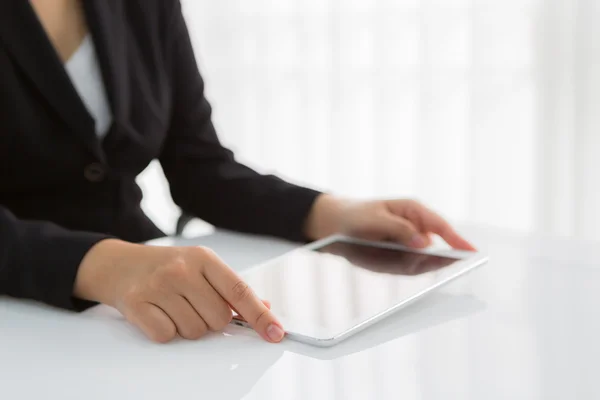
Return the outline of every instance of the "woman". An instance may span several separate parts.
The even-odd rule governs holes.
[[[185,211],[221,227],[303,241],[320,239],[337,231],[373,239],[394,240],[416,247],[428,246],[430,234],[440,234],[452,247],[472,249],[442,218],[411,200],[353,202],[287,183],[275,177],[262,175],[236,162],[231,153],[220,144],[211,121],[211,113],[178,0],[9,0],[0,2],[0,157],[2,164],[0,186],[0,294],[32,299],[67,309],[80,310],[100,302],[114,307],[155,341],[166,342],[177,336],[195,340],[210,330],[222,330],[231,319],[233,308],[246,318],[263,338],[274,343],[283,339],[283,327],[246,284],[210,250],[200,248],[152,247],[134,244],[164,235],[140,210],[141,193],[134,180],[153,158],[160,160],[176,203]]]

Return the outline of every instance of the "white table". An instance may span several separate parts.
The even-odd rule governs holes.
[[[110,309],[99,307],[78,315],[7,299],[0,300],[0,399],[8,399],[249,399],[545,399],[599,399],[600,324],[598,318],[600,299],[600,248],[599,244],[537,237],[527,237],[495,230],[472,227],[461,230],[493,258],[488,265],[395,316],[333,348],[319,349],[288,341],[275,345],[262,342],[252,332],[232,326],[224,333],[212,335],[198,342],[179,341],[166,345],[151,344]],[[287,251],[293,246],[283,242],[220,232],[212,236],[177,243],[210,245],[235,268],[241,269]],[[156,244],[167,244],[173,239],[166,239]]]

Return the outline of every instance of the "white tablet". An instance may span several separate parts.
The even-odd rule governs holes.
[[[343,236],[333,236],[297,249],[247,271],[242,276],[259,297],[272,302],[272,310],[282,323],[288,338],[317,346],[331,346],[368,327],[439,287],[485,263],[488,258],[482,254],[449,250],[416,250],[394,244],[364,241]],[[236,316],[233,321],[234,325],[247,326],[246,322]]]

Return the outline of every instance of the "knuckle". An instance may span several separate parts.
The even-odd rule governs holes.
[[[148,281],[147,286],[147,293],[151,298],[153,294],[163,294],[169,292],[169,287],[168,280],[162,275],[155,275]]]
[[[171,341],[176,337],[177,333],[175,326],[161,326],[160,328],[156,328],[150,332],[150,339],[158,343],[167,343]]]
[[[218,257],[214,251],[207,247],[200,246],[196,247],[189,248],[191,258],[197,261],[198,268],[203,269],[212,266],[218,258]]]
[[[243,302],[249,299],[252,295],[253,294],[251,288],[245,282],[240,280],[232,287],[233,299],[236,302]]]
[[[216,258],[216,253],[211,249],[207,247],[201,246],[197,246],[199,247],[194,247],[193,249],[197,255],[198,256],[204,259],[207,259],[212,260],[215,256]]]
[[[166,265],[163,272],[166,279],[178,280],[187,278],[190,272],[188,264],[182,259],[178,258]]]
[[[200,338],[206,334],[208,330],[205,324],[201,323],[196,323],[188,327],[182,329],[181,336],[186,339],[191,340],[196,340]]]
[[[220,314],[212,329],[216,331],[220,331],[222,330],[230,324],[233,318],[233,315],[230,310],[229,312],[224,312]]]
[[[189,265],[183,260],[177,259],[165,265],[154,273],[148,280],[146,285],[149,292],[154,293],[166,293],[171,292],[174,286],[177,286],[178,282],[187,281],[191,275]]]

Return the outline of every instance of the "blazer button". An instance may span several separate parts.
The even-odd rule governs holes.
[[[99,163],[92,163],[85,167],[84,172],[84,176],[88,181],[96,183],[103,181],[106,175],[106,171],[103,165]]]

